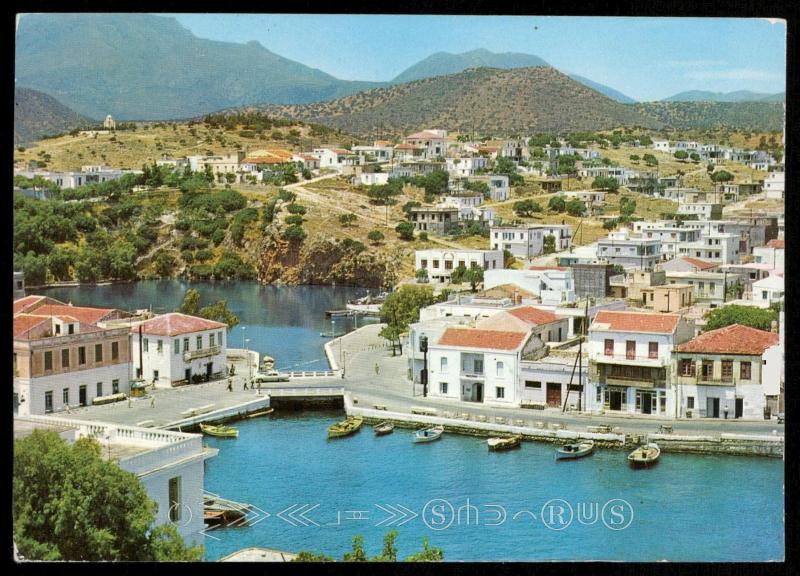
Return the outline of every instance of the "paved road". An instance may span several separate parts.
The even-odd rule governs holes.
[[[337,357],[345,357],[345,372],[344,385],[358,400],[358,406],[372,407],[376,404],[382,404],[392,411],[409,412],[412,406],[436,407],[440,412],[447,411],[492,417],[501,416],[511,419],[521,419],[529,423],[535,422],[560,423],[573,430],[584,430],[587,425],[607,424],[624,432],[636,433],[655,432],[662,423],[672,424],[675,433],[715,435],[723,432],[761,434],[783,434],[785,425],[778,425],[776,421],[725,421],[713,419],[681,420],[677,421],[649,416],[641,417],[580,415],[573,413],[562,414],[559,409],[534,410],[530,409],[489,407],[478,403],[450,401],[422,397],[422,385],[413,386],[407,378],[407,356],[392,356],[391,349],[367,349],[382,340],[376,336],[381,326],[376,324],[361,329],[344,337],[332,347]],[[342,354],[338,352],[341,345]]]

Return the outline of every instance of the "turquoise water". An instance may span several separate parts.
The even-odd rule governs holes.
[[[364,536],[367,554],[378,554],[388,526],[375,526],[393,519],[386,505],[404,506],[408,512],[395,512],[395,523],[412,518],[397,528],[399,554],[403,557],[420,549],[423,535],[444,550],[446,560],[496,560],[761,561],[783,559],[783,461],[772,459],[664,454],[655,469],[630,470],[623,452],[601,450],[582,460],[556,462],[549,444],[525,442],[519,450],[489,454],[485,439],[451,435],[431,444],[412,444],[412,431],[397,429],[390,436],[376,437],[367,426],[352,437],[327,441],[325,428],[342,417],[338,412],[286,413],[236,424],[241,433],[237,440],[207,439],[208,445],[220,448],[218,456],[206,462],[205,489],[235,500],[253,504],[271,515],[249,527],[212,530],[206,538],[207,559],[214,560],[244,547],[257,546],[291,551],[310,550],[341,558],[356,533]],[[628,528],[613,530],[584,516],[584,525],[577,518],[578,508],[596,502],[600,508],[611,499],[625,499],[631,508],[607,508],[608,525],[619,528],[630,519]],[[275,515],[293,505],[319,526],[293,526]],[[562,499],[574,509],[572,523],[565,505],[561,524],[554,508],[541,508],[552,499]],[[467,524],[467,498],[474,509]],[[500,509],[489,505],[502,506],[507,516],[501,524]]]
[[[207,559],[214,560],[241,548],[256,546],[292,551],[309,550],[341,558],[356,533],[364,536],[367,553],[377,555],[391,519],[388,506],[403,506],[408,512],[395,512],[395,524],[412,518],[397,528],[399,554],[404,557],[419,550],[424,535],[444,550],[446,560],[590,560],[757,561],[783,559],[783,461],[772,459],[665,454],[657,468],[646,470],[629,470],[622,452],[602,450],[583,460],[556,463],[549,444],[524,443],[521,449],[506,453],[488,453],[484,439],[449,435],[431,444],[413,445],[410,431],[397,429],[392,435],[376,438],[368,427],[351,437],[328,441],[325,428],[342,417],[340,412],[311,412],[280,415],[236,423],[241,435],[235,440],[207,438],[206,442],[221,449],[206,465],[205,489],[228,498],[253,504],[272,515],[248,527],[209,531],[206,541]],[[286,369],[327,369],[319,332],[332,330],[324,310],[343,307],[346,300],[366,294],[364,289],[337,287],[275,287],[249,283],[186,283],[178,281],[152,281],[126,285],[49,289],[45,294],[76,304],[109,306],[130,309],[152,307],[157,313],[175,309],[190,286],[200,289],[204,303],[224,298],[246,328],[236,327],[229,337],[229,346],[241,347],[243,337],[252,339],[247,346],[274,357],[278,367]],[[596,504],[600,509],[611,499],[625,499],[631,508],[607,507],[606,519],[613,528],[617,519],[631,522],[624,530],[610,530],[601,520],[579,522],[577,509]],[[321,526],[293,526],[275,515],[291,506]],[[571,524],[559,524],[556,507],[542,507],[551,499],[561,499],[574,510]],[[353,320],[337,320],[336,331],[353,329]],[[562,502],[564,522],[569,518],[568,509]],[[467,525],[467,498],[472,507]],[[507,513],[499,524],[500,507]]]
[[[39,292],[57,299],[75,304],[113,307],[129,310],[152,307],[155,313],[174,311],[181,303],[187,289],[194,288],[200,291],[202,306],[225,298],[229,308],[240,318],[240,323],[228,335],[228,346],[232,348],[246,347],[275,358],[277,368],[283,370],[325,370],[329,368],[322,345],[331,338],[321,338],[320,333],[351,331],[355,326],[356,320],[351,318],[338,318],[333,321],[325,317],[325,310],[344,308],[347,300],[368,294],[365,288],[313,286],[283,287],[262,285],[255,282],[206,282],[190,283],[177,280],[164,280],[102,286],[91,286],[52,288]],[[361,318],[357,320],[359,326],[373,320]]]

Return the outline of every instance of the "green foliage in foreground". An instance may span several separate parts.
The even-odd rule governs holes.
[[[409,324],[419,321],[419,310],[436,302],[436,298],[433,293],[433,289],[429,286],[421,286],[405,285],[389,295],[381,307],[380,314],[381,322],[388,324],[381,331],[379,335],[392,342],[398,342],[401,334],[408,330]]]
[[[201,547],[187,547],[173,525],[154,526],[156,505],[149,498],[136,476],[101,458],[101,447],[94,439],[82,438],[70,446],[56,432],[37,430],[25,438],[14,441],[13,496],[14,539],[22,556],[31,560],[125,561],[200,561],[203,553]]]
[[[352,550],[343,554],[343,561],[348,562],[397,562],[398,552],[395,541],[398,534],[396,530],[391,530],[384,536],[383,547],[379,555],[369,558],[364,548],[364,538],[360,535],[354,536],[352,540]],[[444,560],[443,549],[430,546],[428,538],[426,536],[423,540],[423,547],[421,551],[406,558],[405,562],[439,562]],[[301,551],[294,562],[333,562],[334,560],[331,556],[305,551]]]
[[[232,312],[228,309],[226,301],[222,299],[213,304],[200,308],[201,297],[199,291],[195,289],[189,289],[186,293],[183,301],[181,305],[176,311],[184,314],[196,316],[224,323],[228,326],[227,330],[229,331],[239,324],[239,318]]]

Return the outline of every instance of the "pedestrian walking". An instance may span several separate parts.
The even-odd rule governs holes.
[[[227,390],[230,392],[232,392],[232,378],[229,377],[228,379],[228,383]]]
[[[154,408],[155,402],[155,396],[151,397],[150,407],[153,408]]]
[[[244,384],[243,389],[246,390],[248,389],[248,383],[246,378],[244,381]]]
[[[376,361],[375,368],[375,372],[377,376],[380,372],[380,368],[377,362]]]

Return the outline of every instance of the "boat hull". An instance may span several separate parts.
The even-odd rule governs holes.
[[[633,451],[627,458],[629,465],[633,468],[647,468],[652,467],[658,464],[660,457],[660,448],[654,444],[649,444]]]
[[[200,424],[200,429],[204,434],[216,437],[225,438],[238,438],[239,433],[238,429],[232,428],[219,428],[219,427],[202,424]]]
[[[381,424],[374,427],[373,429],[376,436],[382,436],[387,435],[392,433],[394,429],[394,425],[385,425]]]
[[[363,419],[359,417],[359,418],[348,419],[342,422],[332,425],[328,430],[328,438],[339,438],[351,435],[358,431],[363,423]]]
[[[413,443],[427,443],[435,441],[441,438],[443,433],[443,429],[428,429],[417,432],[414,436]]]
[[[578,448],[573,450],[568,450],[564,447],[559,448],[556,452],[556,460],[576,459],[588,456],[594,452],[595,444],[585,444]]]

